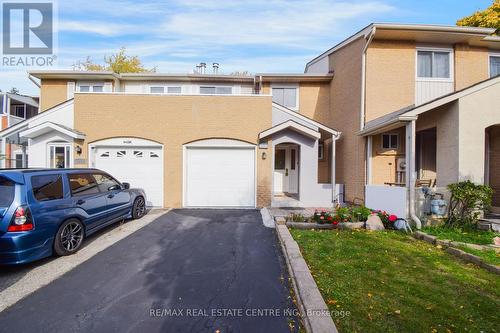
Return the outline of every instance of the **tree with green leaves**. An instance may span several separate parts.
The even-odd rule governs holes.
[[[131,56],[126,53],[126,48],[122,47],[117,53],[110,56],[109,57],[105,56],[104,59],[104,65],[100,64],[94,63],[90,57],[87,57],[85,61],[80,61],[74,64],[73,67],[74,70],[99,71],[111,71],[115,73],[139,73],[156,72],[156,68],[146,69],[142,63],[141,59],[137,56]]]
[[[486,9],[482,11],[477,11],[471,15],[460,19],[456,23],[457,25],[462,26],[482,27],[493,28],[497,29],[496,30],[495,34],[500,35],[500,0],[494,0],[491,6]]]

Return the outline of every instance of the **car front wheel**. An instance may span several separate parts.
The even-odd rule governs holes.
[[[56,235],[54,246],[54,250],[57,255],[61,256],[65,256],[73,254],[79,250],[83,242],[84,236],[84,229],[83,225],[79,220],[75,219],[71,219],[64,222],[59,229]]]
[[[143,197],[137,197],[134,202],[132,210],[132,218],[134,219],[138,219],[144,216],[146,212],[146,206],[145,201]]]

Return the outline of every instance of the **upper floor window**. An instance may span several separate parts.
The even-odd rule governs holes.
[[[171,86],[167,87],[161,86],[151,86],[150,89],[150,93],[161,94],[167,93],[170,94],[177,94],[181,93],[181,87],[179,86]]]
[[[103,92],[104,90],[104,85],[102,84],[82,84],[78,86],[78,91],[81,92]]]
[[[489,61],[490,77],[494,77],[500,75],[500,54],[496,55],[490,55]]]
[[[295,87],[287,88],[289,87],[272,87],[272,96],[273,102],[294,110],[298,109],[298,103],[297,96],[298,98],[297,90],[299,90]]]
[[[232,87],[230,86],[201,86],[200,89],[200,94],[218,94],[216,95],[225,94],[232,94]]]
[[[25,118],[25,106],[23,105],[15,105],[14,108],[12,115],[13,115],[20,118]]]
[[[436,51],[418,50],[417,53],[417,78],[428,78],[451,79],[451,51]]]

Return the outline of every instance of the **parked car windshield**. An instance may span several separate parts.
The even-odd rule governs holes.
[[[0,207],[9,207],[14,199],[15,191],[15,183],[3,177],[0,177]]]

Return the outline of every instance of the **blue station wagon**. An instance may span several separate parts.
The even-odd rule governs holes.
[[[0,171],[0,264],[17,264],[26,263],[56,254],[61,256],[73,254],[81,248],[84,238],[104,227],[127,218],[140,218],[146,214],[146,195],[142,189],[130,189],[129,183],[121,183],[105,172],[95,169],[20,169]]]

